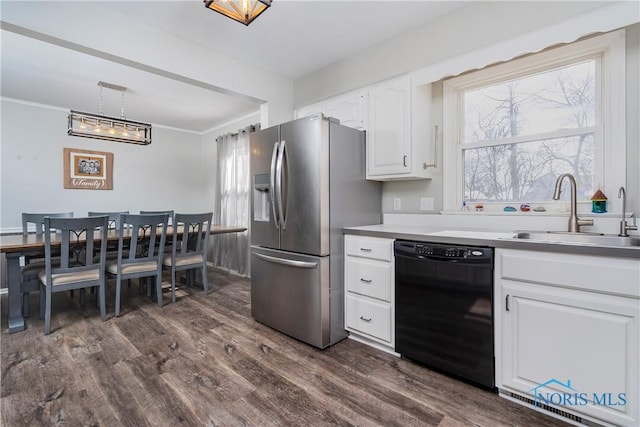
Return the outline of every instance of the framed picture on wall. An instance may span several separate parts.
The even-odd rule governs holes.
[[[102,190],[113,190],[113,153],[68,148],[64,148],[64,188],[69,189]]]

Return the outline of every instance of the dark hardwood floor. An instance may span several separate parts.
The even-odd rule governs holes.
[[[1,373],[1,418],[3,426],[63,425],[68,426],[319,426],[332,425],[433,426],[448,427],[471,426],[563,426],[567,424],[501,398],[494,394],[429,370],[412,362],[392,356],[347,339],[326,350],[319,350],[290,338],[254,321],[250,314],[250,288],[248,280],[211,269],[209,279],[212,289],[206,296],[201,289],[180,287],[176,304],[168,303],[170,293],[165,289],[165,305],[161,308],[150,298],[139,295],[135,284],[124,292],[122,316],[113,317],[113,284],[109,285],[108,320],[101,323],[93,297],[89,297],[84,309],[66,293],[55,294],[51,334],[45,337],[39,313],[37,293],[31,297],[31,317],[27,319],[27,331],[8,335],[6,321],[6,295],[2,296]]]

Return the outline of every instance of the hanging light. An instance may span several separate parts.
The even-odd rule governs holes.
[[[205,6],[210,9],[220,13],[247,26],[271,5],[271,0],[204,0]]]
[[[143,145],[147,145],[151,144],[151,124],[131,121],[125,118],[124,105],[124,93],[128,88],[103,82],[98,82],[100,90],[99,102],[100,114],[95,114],[82,112],[71,110],[68,116],[68,135]],[[121,117],[119,118],[104,116],[103,111],[102,92],[103,88],[117,90],[121,92]]]

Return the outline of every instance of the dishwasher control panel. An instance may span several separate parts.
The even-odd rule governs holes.
[[[396,251],[412,255],[426,256],[432,258],[461,259],[468,260],[477,259],[475,260],[492,259],[492,250],[489,248],[462,246],[454,246],[441,244],[404,241],[396,241]]]

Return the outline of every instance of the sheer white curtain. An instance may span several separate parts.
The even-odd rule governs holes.
[[[248,227],[246,232],[214,235],[213,254],[213,261],[215,266],[245,275],[249,275],[249,244],[250,240],[249,219],[250,172],[249,167],[249,134],[257,129],[255,125],[251,125],[235,134],[230,133],[217,137],[217,202],[214,214],[214,223],[223,225]]]

